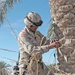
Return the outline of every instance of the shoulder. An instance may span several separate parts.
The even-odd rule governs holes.
[[[26,29],[24,28],[19,34],[18,36],[20,37],[24,37],[27,36]]]
[[[36,33],[37,35],[42,37],[43,36],[44,36],[40,31],[36,31]]]
[[[43,35],[40,31],[36,31],[36,35],[37,34]]]

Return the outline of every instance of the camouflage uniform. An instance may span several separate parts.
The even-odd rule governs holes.
[[[34,33],[28,30],[27,26],[26,28],[23,29],[20,33],[18,37],[18,41],[20,46],[20,52],[19,65],[20,72],[21,74],[19,75],[22,75],[24,71],[24,68],[25,70],[28,66],[28,64],[29,66],[31,62],[30,59],[32,54],[39,54],[39,59],[38,57],[39,61],[38,62],[38,75],[47,75],[48,69],[42,61],[41,58],[42,60],[42,54],[48,51],[49,51],[48,45],[49,43],[48,39],[47,41],[46,38],[38,31],[37,31]],[[32,67],[34,68],[33,72],[34,73],[30,75],[36,75],[37,67],[35,67],[37,64],[33,63],[32,65],[34,65]],[[43,38],[43,42],[42,40]]]

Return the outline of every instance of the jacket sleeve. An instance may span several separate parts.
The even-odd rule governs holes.
[[[25,51],[29,54],[34,53],[32,52],[37,53],[42,53],[42,54],[48,51],[49,51],[48,45],[41,46],[39,45],[40,46],[33,45],[33,44],[29,39],[28,35],[24,34],[21,36],[21,33],[18,38],[19,42],[22,46],[22,49],[23,47]]]

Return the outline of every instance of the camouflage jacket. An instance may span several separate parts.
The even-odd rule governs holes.
[[[24,65],[27,65],[29,61],[29,57],[30,57],[32,53],[41,53],[39,59],[43,58],[42,57],[42,54],[48,51],[49,51],[48,45],[49,43],[49,41],[45,39],[47,38],[43,35],[38,31],[37,31],[34,33],[28,30],[28,28],[24,28],[20,33],[18,37],[18,40],[20,48],[20,53],[19,64],[22,68]]]

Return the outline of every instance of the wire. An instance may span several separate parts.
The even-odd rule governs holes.
[[[5,18],[10,28],[16,39],[17,41],[17,35],[16,34],[9,21],[6,16]],[[12,51],[7,49],[1,48],[0,49],[0,50],[9,51],[10,52],[14,52],[19,53],[16,51]],[[8,58],[0,56],[1,57],[6,59],[11,60],[16,62],[17,61],[9,58]],[[4,9],[2,7],[2,9],[4,13],[5,14],[6,14]]]
[[[10,27],[10,28],[14,35],[17,40],[16,32],[15,34],[15,32],[7,18],[6,16],[5,18],[7,22]]]
[[[16,53],[14,52],[19,53],[17,51],[5,49],[4,48],[0,48],[0,50],[2,50],[10,52],[13,52]]]
[[[50,62],[51,56],[55,53],[55,49],[54,52],[53,50],[49,56],[49,61],[47,62]]]
[[[4,57],[0,55],[0,57],[5,59],[10,60],[16,62],[18,61],[5,57]]]
[[[17,36],[13,28],[12,27],[12,26],[6,16],[5,17],[5,18],[7,22],[10,27],[10,28],[14,35],[17,40]],[[2,7],[2,9],[5,15],[7,13],[5,11]]]

